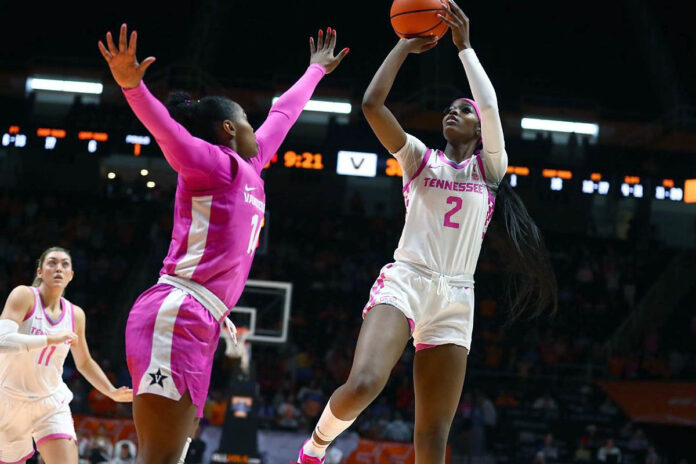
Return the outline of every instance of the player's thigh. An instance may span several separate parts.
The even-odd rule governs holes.
[[[61,437],[57,438],[50,438],[42,440],[37,443],[37,448],[41,456],[46,464],[78,464],[78,454],[79,456],[77,445],[73,438]]]
[[[410,337],[410,328],[407,317],[394,306],[378,304],[369,311],[364,320],[359,335],[350,376],[354,376],[367,373],[375,375],[388,376],[391,370],[400,357]]]
[[[196,420],[197,407],[191,402],[190,396],[187,392],[177,401],[162,396],[151,394],[140,394],[134,397],[133,404],[133,416],[137,431],[139,446],[138,462],[151,464],[156,463],[176,463],[182,451],[186,440],[190,435]]]
[[[468,350],[464,347],[452,344],[447,344],[417,351],[414,360],[415,425],[417,435],[419,431],[438,432],[444,432],[448,431],[455,414],[461,394],[465,377],[468,354]]]

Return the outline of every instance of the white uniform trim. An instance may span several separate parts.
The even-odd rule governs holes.
[[[213,196],[191,197],[191,209],[192,221],[189,230],[186,255],[177,263],[175,273],[180,276],[188,278],[192,277],[198,264],[202,258],[206,248],[207,236],[210,224],[210,218]]]
[[[211,315],[220,323],[224,323],[225,327],[236,345],[237,339],[236,335],[237,331],[236,327],[232,321],[228,318],[223,318],[227,312],[227,308],[221,300],[212,292],[202,285],[192,280],[165,274],[158,279],[158,283],[163,283],[179,289],[189,294],[208,310]]]
[[[138,393],[154,392],[178,401],[181,396],[171,379],[172,375],[171,362],[172,345],[174,332],[174,328],[180,307],[188,293],[175,288],[167,296],[158,310],[153,333],[152,349],[150,363],[142,378],[138,389]],[[160,376],[171,380],[164,385],[158,380]],[[155,372],[157,374],[149,374]]]

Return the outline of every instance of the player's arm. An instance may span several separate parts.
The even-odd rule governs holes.
[[[446,0],[450,3],[447,8],[448,14],[439,16],[451,27],[453,41],[459,52],[459,57],[463,64],[474,99],[478,105],[481,115],[481,127],[483,146],[483,159],[487,177],[497,183],[503,178],[507,168],[507,156],[495,89],[472,48],[469,39],[469,19],[454,0]]]
[[[150,93],[143,81],[144,74],[150,65],[155,61],[155,57],[148,57],[140,64],[136,58],[137,34],[134,30],[127,41],[127,26],[123,24],[120,30],[118,47],[114,42],[110,32],[106,35],[106,46],[100,40],[98,44],[101,53],[108,65],[116,83],[121,87],[129,105],[137,117],[154,137],[168,162],[186,180],[206,179],[209,174],[221,168],[219,159],[210,152],[210,144],[193,136],[180,124],[173,119],[164,105]]]
[[[78,340],[71,348],[71,352],[77,369],[93,387],[106,396],[117,402],[132,402],[132,389],[125,387],[115,388],[98,364],[92,358],[87,344],[85,335],[86,317],[84,311],[79,306],[73,306],[74,315],[75,329],[78,335]]]
[[[388,55],[374,76],[365,92],[362,103],[362,110],[370,126],[382,145],[391,153],[396,153],[405,145],[407,140],[406,133],[390,110],[386,106],[386,99],[394,83],[397,74],[409,53],[420,53],[434,47],[438,43],[430,38],[419,38],[415,39],[401,39]]]
[[[74,341],[76,337],[74,333],[70,332],[61,332],[57,334],[48,335],[30,335],[18,333],[19,327],[28,313],[34,305],[34,294],[30,288],[26,286],[18,286],[9,295],[0,317],[0,353],[14,353],[25,352],[43,348],[48,345],[54,345],[62,343],[66,341]]]
[[[323,76],[332,72],[340,63],[350,49],[344,48],[338,55],[334,56],[334,51],[337,39],[336,30],[328,28],[325,40],[323,31],[319,30],[317,42],[315,46],[314,37],[310,38],[310,65],[303,76],[273,104],[266,120],[256,131],[256,135],[260,150],[258,156],[251,160],[259,172],[276,152],[291,128],[297,120]]]

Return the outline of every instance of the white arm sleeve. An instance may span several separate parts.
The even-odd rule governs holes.
[[[0,353],[14,353],[30,351],[47,346],[47,337],[44,335],[27,335],[18,333],[19,325],[14,321],[7,319],[0,319]]]
[[[408,182],[418,170],[422,162],[427,149],[426,145],[417,138],[407,133],[406,136],[406,144],[396,152],[391,154],[397,159],[403,172],[404,178],[404,182]]]
[[[462,50],[459,54],[467,76],[474,100],[479,107],[481,115],[481,127],[483,147],[482,155],[487,178],[491,182],[497,184],[501,181],[507,170],[507,155],[505,151],[505,144],[495,91],[492,84],[480,63],[473,49],[469,48]]]

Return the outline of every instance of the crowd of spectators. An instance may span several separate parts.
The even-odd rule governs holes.
[[[595,392],[571,401],[558,401],[566,386],[538,387],[534,379],[573,378],[581,386],[595,378],[622,379],[696,379],[696,354],[686,346],[662,343],[664,335],[656,328],[633,353],[606,353],[604,343],[635,308],[671,251],[657,248],[637,252],[633,243],[620,240],[555,233],[546,235],[559,286],[559,314],[509,323],[505,295],[506,276],[495,237],[486,241],[477,269],[477,303],[474,335],[468,366],[469,376],[453,428],[451,441],[454,451],[478,456],[495,451],[510,410],[538,411],[548,424],[573,412],[592,411],[608,419],[602,425],[587,424],[583,430],[551,435],[538,430],[529,437],[519,432],[514,444],[526,443],[529,462],[549,463],[571,458],[576,462],[627,462],[660,462],[644,431],[615,428],[624,418],[610,401]],[[274,214],[269,230],[268,253],[257,256],[250,277],[294,282],[290,342],[284,346],[254,346],[252,375],[261,386],[259,416],[263,428],[310,431],[332,391],[348,376],[366,297],[381,266],[391,261],[404,219],[366,213],[358,194],[342,209],[317,210],[316,205],[293,208],[291,215]],[[76,276],[68,290],[68,297],[85,308],[88,316],[87,335],[94,356],[118,384],[129,384],[119,339],[131,300],[152,282],[166,251],[171,229],[170,200],[137,198],[119,193],[92,197],[51,194],[31,195],[3,192],[0,200],[0,256],[0,289],[5,296],[13,286],[32,282],[36,259],[44,248],[57,244],[71,249]],[[361,436],[384,440],[411,441],[415,396],[411,380],[414,351],[408,346],[393,371],[386,389],[353,426]],[[128,408],[116,406],[83,381],[68,365],[65,376],[75,395],[72,410],[113,417],[129,415]],[[223,346],[218,352],[206,417],[207,424],[221,425],[225,412],[225,393],[231,377],[224,361]],[[98,463],[99,446],[91,446],[84,457]],[[279,197],[269,199],[270,208],[281,211],[285,206]],[[696,316],[689,327],[691,337],[696,336]],[[505,378],[506,382],[485,382],[493,378]],[[110,340],[119,348],[106,350]],[[128,462],[127,450],[123,448],[123,462]]]

